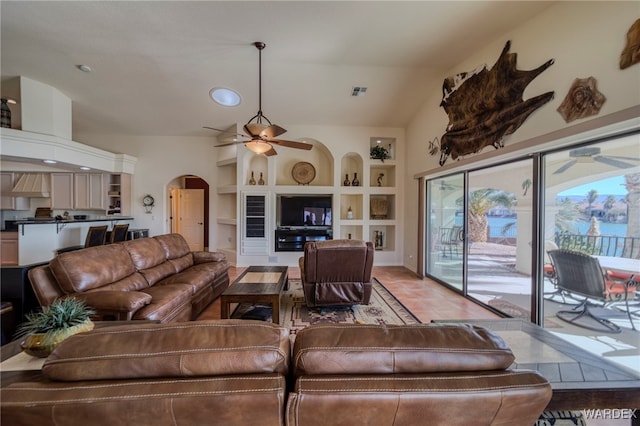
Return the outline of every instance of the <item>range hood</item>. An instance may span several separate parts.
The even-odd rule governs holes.
[[[19,178],[12,190],[12,195],[15,197],[42,197],[46,198],[50,197],[50,192],[49,175],[42,173],[24,173]]]

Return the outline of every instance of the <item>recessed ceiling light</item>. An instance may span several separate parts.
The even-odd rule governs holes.
[[[83,166],[81,167],[80,168],[80,169],[86,171],[91,170],[91,168],[89,167]]]
[[[55,164],[58,162],[54,160],[43,160],[44,163],[51,164]]]
[[[210,90],[209,94],[212,100],[219,104],[224,106],[231,107],[239,105],[241,101],[240,95],[236,92],[227,88],[217,87]]]
[[[92,68],[90,66],[86,65],[77,65],[77,68],[82,71],[88,73],[92,72]]]

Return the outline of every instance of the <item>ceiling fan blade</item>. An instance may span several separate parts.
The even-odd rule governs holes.
[[[612,166],[619,168],[631,168],[635,166],[632,164],[617,160],[610,157],[604,156],[597,156],[593,158],[595,161]]]
[[[559,174],[565,171],[575,164],[578,161],[574,160],[572,160],[570,161],[556,170],[553,174]]]
[[[272,143],[287,147],[306,150],[311,150],[313,146],[313,145],[307,143],[292,141],[277,139],[269,140],[269,142]]]
[[[222,143],[224,144],[214,145],[214,148],[221,147],[229,146],[244,143],[246,143],[246,141],[234,141],[236,142]]]
[[[612,156],[608,155],[606,156],[602,156],[604,157],[616,159],[622,160],[639,161],[640,161],[640,158],[636,157],[617,156]]]
[[[270,156],[277,155],[277,153],[273,147],[270,150],[265,152],[264,155],[266,156]]]
[[[246,123],[243,128],[251,137],[260,137],[260,133],[268,127],[268,126],[264,124],[254,123]]]
[[[220,129],[207,126],[203,126],[203,128],[211,130],[217,131],[223,134],[234,135],[240,136],[243,137],[247,137],[246,135],[234,132],[231,132],[227,130]]]
[[[272,139],[286,132],[287,131],[283,128],[277,125],[271,125],[261,131],[260,134],[261,137],[269,139]]]

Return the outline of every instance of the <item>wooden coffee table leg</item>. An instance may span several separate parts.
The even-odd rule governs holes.
[[[226,298],[221,297],[221,319],[228,319],[229,317],[229,303],[226,299]]]
[[[280,295],[277,295],[272,298],[271,306],[272,304],[272,322],[276,324],[280,324]]]

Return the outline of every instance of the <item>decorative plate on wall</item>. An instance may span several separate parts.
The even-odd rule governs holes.
[[[299,184],[306,185],[310,183],[315,178],[316,174],[315,168],[311,163],[305,162],[299,162],[294,165],[292,172],[292,176],[295,181]]]

